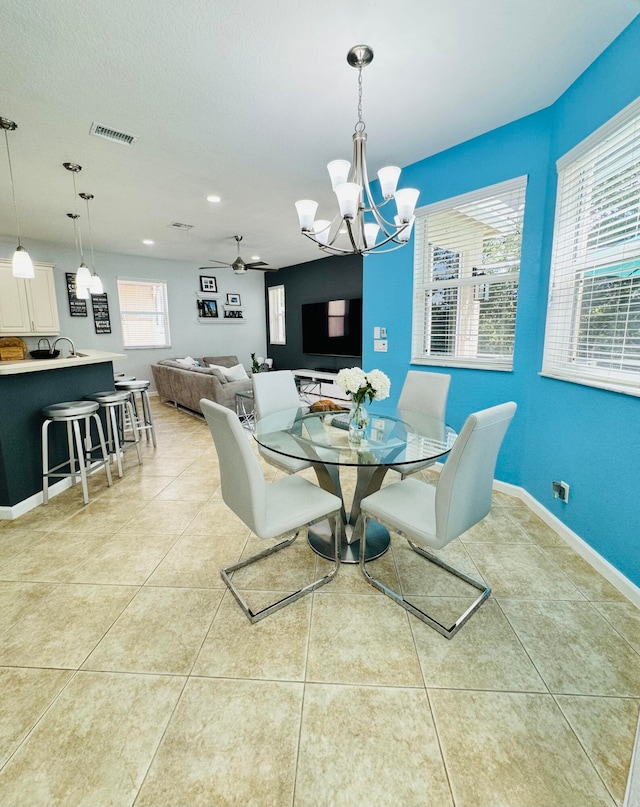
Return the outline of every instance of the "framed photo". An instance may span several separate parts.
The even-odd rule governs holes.
[[[198,317],[208,319],[217,318],[219,317],[217,301],[214,299],[200,299],[197,301]]]
[[[217,292],[217,283],[215,277],[207,276],[200,276],[200,290],[204,292],[215,293]]]
[[[226,299],[226,304],[232,306],[241,306],[241,298],[239,294],[228,293]]]

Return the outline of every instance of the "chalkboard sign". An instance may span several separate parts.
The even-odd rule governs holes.
[[[107,293],[91,295],[95,330],[96,334],[111,334],[111,327]]]
[[[66,273],[66,277],[70,316],[75,317],[84,317],[88,316],[86,300],[77,298],[75,292],[75,273]]]

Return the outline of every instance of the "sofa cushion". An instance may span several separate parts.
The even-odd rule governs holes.
[[[215,376],[222,384],[227,383],[227,380],[222,372],[218,369],[211,367],[202,367],[201,366],[188,368],[190,372],[205,374]]]
[[[227,382],[233,382],[248,379],[248,376],[245,369],[242,364],[238,364],[230,368],[218,365],[212,365],[209,365],[212,369],[220,371],[224,376]]]
[[[201,359],[201,364],[206,365],[214,365],[229,368],[238,364],[240,359],[235,355],[227,355],[223,356],[206,356]]]
[[[196,367],[200,366],[200,362],[193,358],[188,356],[184,358],[176,358],[175,361],[183,367],[187,368]]]

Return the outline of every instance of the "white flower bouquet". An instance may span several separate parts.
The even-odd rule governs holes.
[[[382,371],[376,369],[366,373],[359,367],[341,369],[337,375],[335,383],[345,392],[349,395],[356,406],[362,406],[367,398],[370,404],[374,400],[383,400],[389,396],[390,380]]]

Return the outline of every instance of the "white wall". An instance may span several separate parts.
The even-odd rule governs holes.
[[[33,260],[55,264],[54,270],[61,334],[74,340],[77,350],[92,349],[127,354],[127,359],[114,362],[114,370],[153,381],[149,365],[160,359],[170,357],[236,354],[247,369],[251,366],[250,353],[266,356],[266,340],[264,302],[264,281],[262,272],[249,271],[243,276],[236,276],[230,268],[221,268],[200,273],[197,264],[106,253],[95,253],[96,268],[108,296],[112,334],[96,334],[90,303],[87,317],[70,317],[65,275],[77,268],[77,255],[72,244],[66,249],[53,245],[31,241],[26,236],[23,241]],[[166,281],[168,288],[171,347],[167,349],[123,350],[117,291],[117,277]],[[225,302],[227,293],[240,293],[245,320],[243,324],[205,323],[198,320],[196,302],[200,287],[199,274],[213,275],[217,281],[219,305]],[[0,257],[10,259],[15,248],[15,242],[0,240]],[[25,340],[30,348],[36,347],[37,339],[30,337]]]

